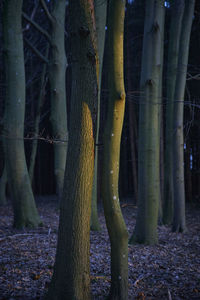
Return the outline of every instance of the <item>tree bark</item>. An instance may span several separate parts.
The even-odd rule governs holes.
[[[183,232],[186,230],[185,211],[185,194],[184,171],[184,147],[183,126],[184,98],[186,78],[188,60],[190,39],[191,30],[194,12],[194,8],[195,0],[185,1],[185,7],[183,16],[181,32],[179,48],[178,66],[177,71],[176,84],[174,98],[174,104],[173,127],[174,131],[173,140],[173,170],[174,192],[174,215],[173,219],[172,230],[178,232]]]
[[[90,290],[90,230],[91,202],[93,178],[94,160],[94,139],[96,114],[98,83],[97,85],[98,71],[98,62],[96,44],[93,1],[89,0],[74,0],[69,3],[70,29],[72,64],[72,86],[69,141],[67,157],[67,165],[64,182],[64,188],[61,202],[61,206],[57,250],[53,277],[48,292],[47,299],[65,300],[86,300],[91,299]]]
[[[167,88],[166,95],[167,93],[166,114],[165,137],[165,154],[164,161],[165,159],[164,168],[165,177],[164,182],[164,191],[163,214],[163,224],[171,224],[173,217],[173,199],[174,195],[173,176],[173,133],[174,135],[173,126],[174,100],[175,87],[177,74],[177,69],[179,48],[181,29],[182,20],[184,9],[184,0],[175,0],[172,7],[169,40],[168,54],[167,77],[166,84]]]
[[[26,163],[24,149],[24,139],[23,141],[24,127],[25,99],[25,82],[24,61],[23,46],[21,22],[21,16],[22,0],[4,0],[3,15],[3,32],[5,57],[6,79],[7,89],[6,94],[4,127],[6,164],[10,191],[14,209],[14,227],[20,228],[27,227],[37,227],[41,222],[35,204]]]
[[[123,72],[123,47],[124,25],[125,1],[117,0],[111,0],[109,4],[108,19],[108,39],[109,67],[108,71],[109,75],[109,94],[107,118],[105,126],[104,135],[103,163],[102,178],[102,193],[103,203],[106,221],[111,244],[111,284],[110,293],[108,299],[117,299],[124,300],[128,298],[128,235],[125,223],[121,212],[119,200],[118,188],[119,170],[120,148],[121,135],[124,116],[125,100],[125,96]]]
[[[95,150],[95,155],[94,176],[93,185],[92,198],[92,202],[91,225],[91,229],[95,231],[99,231],[100,229],[100,224],[98,218],[97,204],[98,196],[97,198],[98,192],[98,146],[99,138],[100,116],[100,107],[101,85],[102,76],[103,60],[104,51],[105,37],[105,28],[106,24],[107,6],[107,1],[104,1],[101,3],[97,0],[94,1],[95,7],[95,17],[97,36],[97,45],[99,60],[99,81],[98,98],[97,121],[96,135]]]
[[[146,1],[146,11],[144,32],[143,47],[142,69],[141,74],[141,95],[140,104],[139,127],[139,147],[138,151],[139,161],[138,169],[139,173],[138,180],[138,190],[139,194],[138,205],[138,211],[135,229],[129,243],[139,242],[137,243],[153,244],[157,243],[157,229],[158,213],[160,190],[160,182],[159,153],[160,149],[159,128],[159,90],[161,63],[161,56],[162,42],[161,35],[163,23],[162,21],[164,5],[164,1],[150,0],[152,1]]]
[[[0,206],[6,205],[7,203],[6,193],[7,179],[7,174],[5,162],[4,161],[4,166],[2,174],[0,178]]]
[[[54,170],[56,185],[56,192],[60,199],[62,193],[64,176],[66,159],[68,139],[67,118],[66,95],[65,75],[67,62],[65,52],[65,41],[64,37],[65,27],[65,20],[66,0],[60,0],[58,1],[54,1],[53,5],[53,9],[51,17],[51,51],[49,67],[50,90],[51,94],[51,114],[50,118],[52,126],[53,138],[57,140],[54,144]]]
[[[41,110],[43,105],[44,94],[46,83],[46,79],[45,81],[47,65],[46,62],[43,66],[41,76],[41,82],[39,95],[37,104],[36,109],[36,115],[35,119],[33,139],[31,153],[30,157],[29,172],[30,180],[32,184],[33,182],[34,174],[34,170],[36,157],[37,151],[38,141],[37,137],[38,137],[40,121],[41,114]],[[48,59],[49,51],[49,46],[48,44],[45,57]]]

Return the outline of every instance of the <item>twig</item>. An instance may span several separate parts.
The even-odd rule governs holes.
[[[40,51],[30,43],[28,39],[24,38],[24,40],[27,44],[32,50],[43,62],[48,64],[49,62],[49,61],[46,57],[42,55]]]
[[[168,290],[168,299],[171,300],[172,300],[171,293],[169,289]]]
[[[45,36],[50,43],[51,43],[51,38],[47,31],[43,29],[43,28],[30,18],[27,14],[23,12],[22,15],[26,21],[27,21],[36,28],[39,32]]]
[[[47,16],[51,23],[53,23],[54,20],[51,14],[50,13],[48,8],[44,0],[40,0],[40,2]]]

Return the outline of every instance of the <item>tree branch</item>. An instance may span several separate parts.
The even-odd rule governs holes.
[[[30,18],[27,14],[23,12],[22,15],[27,22],[28,22],[36,28],[39,32],[45,36],[50,43],[51,43],[51,38],[47,31],[45,30],[39,25]]]
[[[31,15],[31,19],[33,20],[38,7],[39,2],[37,1],[39,0],[35,1],[35,5]],[[29,22],[23,30],[23,32],[29,30],[30,26],[30,24]]]
[[[49,11],[49,10],[44,0],[40,0],[40,2],[42,6],[42,7],[44,10],[50,22],[53,23],[54,20],[50,12]]]
[[[26,43],[32,50],[43,62],[48,64],[49,62],[49,61],[46,57],[42,55],[40,51],[30,43],[28,39],[24,38],[24,40]]]

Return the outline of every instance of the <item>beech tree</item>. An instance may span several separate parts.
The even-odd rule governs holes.
[[[140,91],[141,91],[139,119],[139,143],[138,154],[139,158],[138,171],[138,197],[138,209],[135,229],[129,243],[139,242],[140,243],[153,244],[157,243],[157,229],[158,213],[160,190],[160,179],[159,156],[160,146],[159,123],[159,111],[160,77],[162,41],[162,37],[161,33],[163,24],[162,19],[164,15],[162,11],[164,8],[164,1],[149,0],[151,1],[146,1],[145,12],[145,20],[143,44],[143,49]]]
[[[48,64],[49,70],[48,74],[50,83],[51,107],[50,121],[51,121],[54,144],[54,172],[56,184],[56,194],[60,197],[62,192],[65,168],[68,138],[67,117],[65,75],[67,63],[65,51],[65,21],[66,1],[64,0],[52,1],[52,11],[49,10],[44,0],[39,0],[50,23],[51,31],[50,33],[39,25],[34,20],[24,13],[23,16],[34,28],[46,38],[49,45],[50,59],[42,55],[38,49],[27,40],[25,41],[36,54],[41,59]]]
[[[98,63],[95,26],[94,7],[92,0],[74,0],[69,3],[70,38],[71,44],[72,66],[72,87],[69,138],[67,157],[67,165],[64,182],[64,189],[61,202],[60,217],[56,257],[53,276],[48,292],[47,299],[56,299],[65,300],[72,299],[87,300],[91,298],[90,291],[90,230],[91,202],[93,178],[94,160],[94,136],[93,132],[96,132],[96,116],[98,89]]]
[[[91,229],[96,231],[100,230],[100,226],[98,218],[97,204],[98,196],[97,198],[98,192],[98,146],[99,138],[100,116],[100,107],[101,85],[102,78],[103,58],[104,53],[105,35],[106,18],[107,12],[107,1],[102,1],[96,0],[94,1],[95,7],[95,19],[97,35],[97,43],[99,62],[99,80],[98,99],[97,120],[96,133],[95,154],[94,177],[93,181],[92,202],[91,226]]]
[[[102,196],[105,215],[111,246],[111,284],[110,293],[108,299],[116,299],[125,300],[128,296],[128,234],[124,220],[121,211],[119,200],[118,186],[119,172],[120,148],[121,136],[124,116],[125,102],[125,95],[123,71],[123,55],[124,25],[125,1],[117,0],[111,0],[109,3],[108,18],[108,45],[109,65],[108,69],[109,81],[109,93],[107,117],[104,132],[103,145],[104,143],[103,154],[102,187]]]
[[[65,168],[67,149],[68,132],[67,125],[66,91],[65,79],[65,75],[67,62],[65,52],[65,22],[66,0],[54,0],[52,13],[49,12],[44,4],[44,1],[42,0],[43,6],[50,21],[51,27],[51,41],[49,69],[50,88],[51,98],[51,115],[50,119],[52,125],[53,137],[58,141],[54,143],[54,171],[56,183],[56,188],[58,196],[60,197],[62,192]]]
[[[174,96],[175,88],[177,73],[177,69],[179,48],[182,20],[184,9],[184,0],[174,0],[171,9],[171,20],[169,38],[168,54],[167,65],[167,75],[166,82],[167,90],[166,115],[165,138],[165,156],[164,171],[165,175],[164,186],[164,191],[163,214],[163,224],[171,224],[173,217],[173,199],[174,195],[173,174],[173,136],[174,132],[173,127]]]
[[[8,176],[9,185],[14,211],[14,226],[18,228],[27,227],[27,226],[34,227],[38,226],[41,222],[35,204],[28,172],[25,158],[24,147],[24,124],[25,102],[25,80],[24,63],[23,44],[21,22],[21,18],[22,0],[5,0],[3,4],[3,37],[5,58],[6,83],[7,87],[6,91],[4,125],[4,146],[6,158],[6,168]]]
[[[174,131],[173,138],[173,170],[174,192],[174,213],[172,231],[182,232],[186,230],[185,213],[185,193],[184,170],[184,148],[183,125],[184,101],[185,88],[187,69],[190,39],[191,30],[194,12],[195,0],[191,0],[189,1],[185,1],[185,6],[182,23],[180,39],[177,71],[175,91],[174,94],[174,103],[173,126]]]

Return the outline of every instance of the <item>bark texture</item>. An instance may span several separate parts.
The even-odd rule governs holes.
[[[41,223],[35,204],[26,163],[24,149],[24,142],[23,138],[24,132],[25,95],[25,81],[24,62],[23,45],[21,23],[21,16],[22,0],[5,0],[3,6],[3,27],[4,47],[5,57],[6,79],[7,87],[5,105],[5,115],[4,126],[6,165],[10,191],[14,209],[14,226],[18,228],[28,227],[26,226],[35,227]]]
[[[170,26],[169,45],[168,54],[167,77],[166,83],[167,89],[166,117],[165,136],[165,159],[164,170],[165,174],[164,187],[163,217],[163,224],[171,224],[173,217],[173,199],[174,195],[173,186],[173,132],[174,134],[173,127],[174,97],[177,73],[177,69],[179,48],[181,30],[182,20],[184,9],[184,0],[175,0],[172,7],[171,22]]]
[[[47,299],[72,300],[86,300],[91,299],[90,290],[90,230],[91,202],[93,178],[94,160],[94,138],[97,100],[97,73],[96,73],[98,62],[97,57],[95,32],[94,13],[93,1],[75,0],[69,3],[71,49],[72,59],[72,86],[71,111],[69,137],[69,143],[67,157],[67,165],[64,182],[64,189],[61,203],[61,207],[57,250],[53,276],[48,293]]]
[[[183,125],[184,101],[187,68],[189,51],[189,46],[192,23],[194,12],[194,8],[195,0],[191,0],[189,1],[185,1],[185,7],[183,16],[181,34],[180,39],[179,52],[177,72],[175,92],[174,99],[174,107],[173,126],[174,130],[173,141],[173,170],[174,192],[174,213],[172,229],[173,231],[182,232],[186,231],[185,212],[185,194],[184,171],[184,148]]]
[[[103,167],[102,174],[102,195],[106,222],[111,244],[111,287],[108,299],[115,299],[126,300],[128,297],[128,235],[125,223],[121,211],[119,200],[118,186],[119,172],[120,148],[121,135],[124,116],[125,100],[125,96],[123,70],[123,48],[124,26],[125,1],[117,0],[111,0],[109,4],[108,19],[108,36],[109,74],[109,94],[107,118],[104,133]]]
[[[91,227],[92,230],[96,231],[100,230],[100,224],[98,218],[97,204],[98,198],[98,146],[99,138],[100,116],[100,107],[101,85],[102,74],[103,62],[104,49],[105,39],[105,28],[106,24],[107,6],[107,1],[104,1],[101,3],[97,0],[94,1],[95,7],[95,19],[96,25],[97,41],[97,45],[99,60],[99,80],[98,99],[97,120],[96,133],[95,154],[94,177],[93,181],[92,202]]]
[[[160,182],[159,153],[160,149],[159,120],[159,90],[161,63],[162,40],[161,35],[163,23],[162,21],[164,5],[164,1],[149,0],[151,1],[146,1],[146,9],[143,45],[142,70],[141,75],[141,96],[140,103],[139,126],[139,142],[138,157],[139,161],[138,170],[139,174],[138,179],[138,190],[139,194],[138,205],[138,211],[135,229],[129,243],[139,242],[137,243],[153,244],[157,243],[157,229],[158,213],[160,190]]]
[[[68,140],[67,119],[66,96],[66,92],[65,77],[66,67],[67,63],[65,51],[65,41],[64,37],[65,27],[65,20],[66,0],[57,0],[59,1],[54,1],[51,22],[51,52],[49,68],[50,87],[51,93],[51,117],[50,117],[52,126],[53,136],[55,140],[54,147],[54,171],[56,183],[56,191],[58,196],[60,197],[62,192],[65,168],[67,149]]]

